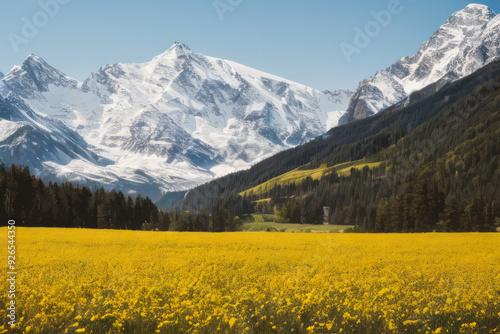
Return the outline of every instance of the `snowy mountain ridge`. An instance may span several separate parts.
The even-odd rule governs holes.
[[[386,69],[378,71],[373,77],[363,80],[354,94],[345,113],[339,123],[343,124],[355,120],[365,118],[405,99],[413,92],[439,81],[441,82],[435,89],[441,88],[446,82],[451,82],[468,75],[500,56],[500,16],[495,14],[488,6],[477,4],[470,4],[464,9],[455,13],[424,43],[416,54],[411,57],[404,57]]]
[[[104,66],[92,74],[82,83],[65,75],[35,55],[29,55],[21,66],[15,66],[1,81],[6,91],[17,96],[24,105],[22,109],[30,108],[38,118],[31,121],[35,126],[40,120],[53,124],[62,124],[94,154],[98,156],[91,159],[83,155],[68,155],[72,159],[46,159],[30,166],[48,178],[72,181],[122,190],[128,193],[140,193],[156,198],[166,191],[187,189],[216,177],[245,168],[284,149],[303,143],[320,135],[337,124],[352,94],[348,91],[324,92],[230,61],[194,53],[184,44],[176,43],[165,52],[142,64],[116,64]],[[34,149],[30,144],[23,143],[16,154],[21,157],[21,151]],[[18,143],[12,136],[4,141],[10,147]],[[14,155],[7,157],[3,154],[0,159],[10,161]],[[52,127],[52,134],[58,131]]]

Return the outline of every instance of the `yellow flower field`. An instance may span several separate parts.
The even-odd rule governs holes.
[[[18,272],[16,301],[20,322],[12,329],[8,326],[6,306],[0,310],[0,332],[19,333],[214,333],[423,333],[500,333],[500,234],[302,234],[280,233],[176,233],[24,228],[17,228],[17,250]],[[7,244],[7,229],[1,227],[3,250]],[[2,269],[3,277],[7,274],[5,253]],[[0,296],[2,305],[8,302],[6,292]],[[6,279],[2,279],[1,290],[8,291]]]

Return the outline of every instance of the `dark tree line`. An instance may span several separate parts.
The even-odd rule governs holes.
[[[66,182],[60,184],[54,183],[44,184],[40,178],[32,176],[28,167],[12,165],[8,168],[0,164],[0,218],[3,224],[9,219],[16,220],[18,225],[36,227],[41,226],[52,227],[99,228],[122,229],[141,229],[145,223],[151,223],[168,228],[169,220],[168,214],[159,211],[150,199],[138,196],[135,200],[121,192],[107,191],[101,188],[92,193],[89,188]]]
[[[46,184],[38,177],[32,176],[28,167],[13,165],[7,168],[0,162],[0,220],[1,226],[7,225],[8,220],[16,220],[17,226],[38,227],[83,228],[144,230],[179,231],[209,231],[220,232],[237,230],[240,223],[239,219],[220,205],[210,214],[204,213],[191,214],[187,212],[165,212],[161,210],[148,198],[144,198],[139,195],[134,199],[114,190],[107,191],[102,188],[92,192],[89,188],[67,182]],[[233,211],[240,211],[250,204],[240,200],[241,207],[237,205],[233,206]]]

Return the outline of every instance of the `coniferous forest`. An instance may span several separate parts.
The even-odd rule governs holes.
[[[179,231],[211,231],[218,232],[238,230],[238,222],[227,211],[220,209],[214,211],[214,215],[202,214],[193,215],[188,212],[165,212],[161,210],[148,198],[143,198],[139,195],[135,199],[113,190],[107,191],[102,188],[92,192],[89,188],[65,182],[61,184],[51,183],[45,184],[40,178],[31,175],[28,167],[11,165],[8,169],[0,163],[0,220],[5,227],[8,220],[15,220],[17,226],[42,227],[87,228],[112,229]]]

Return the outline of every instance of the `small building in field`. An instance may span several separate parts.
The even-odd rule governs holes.
[[[330,224],[329,217],[329,207],[324,206],[323,208],[324,216],[323,223],[324,225],[328,225]]]

